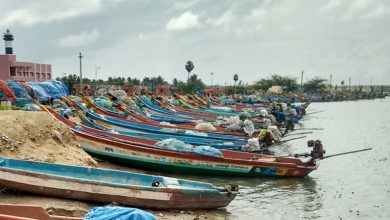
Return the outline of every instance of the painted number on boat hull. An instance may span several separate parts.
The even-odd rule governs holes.
[[[114,151],[112,147],[105,147],[105,151],[113,152]]]
[[[261,167],[263,168],[258,167],[254,167],[252,170],[252,172],[253,172],[265,175],[283,175],[285,174],[285,170],[284,169],[274,168],[267,168]]]

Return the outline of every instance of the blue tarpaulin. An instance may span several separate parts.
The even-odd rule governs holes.
[[[95,207],[86,214],[84,218],[86,220],[157,220],[157,217],[150,213],[139,209],[134,208],[118,207]]]
[[[48,102],[46,101],[50,100],[50,96],[43,87],[41,87],[39,83],[35,82],[26,82],[26,83],[29,87],[33,89],[34,95],[39,101],[40,102]]]

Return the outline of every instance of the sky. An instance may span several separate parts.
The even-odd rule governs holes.
[[[390,0],[320,0],[316,1],[308,0],[245,0],[176,0],[4,0],[0,0],[0,31],[5,31],[8,27],[14,35],[13,47],[18,60],[23,61],[52,64],[52,68],[54,77],[70,74],[79,74],[78,52],[83,53],[83,76],[94,79],[97,71],[98,78],[117,77],[151,77],[160,75],[170,82],[175,78],[183,81],[187,79],[187,73],[184,66],[188,60],[193,61],[195,67],[191,73],[197,74],[207,84],[231,85],[234,74],[238,74],[240,80],[250,84],[263,78],[268,78],[273,74],[295,77],[300,82],[302,69],[304,82],[316,77],[328,79],[332,73],[332,84],[339,84],[343,80],[348,82],[350,76],[352,85],[390,84]]]

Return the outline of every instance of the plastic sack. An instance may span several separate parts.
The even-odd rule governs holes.
[[[260,116],[261,114],[264,118],[267,114],[268,116],[268,113],[265,109],[261,109],[260,112]]]
[[[252,139],[248,139],[248,143],[240,148],[244,151],[248,151],[249,152],[261,150],[260,149],[259,139],[257,138],[250,138]]]
[[[187,130],[184,132],[186,135],[191,135],[195,136],[206,137],[208,136],[207,133],[200,132]]]
[[[156,216],[148,212],[138,209],[134,208],[116,207],[95,207],[86,214],[84,218],[86,220],[157,220]]]
[[[272,132],[273,138],[276,141],[280,142],[282,139],[282,135],[278,128],[276,127],[278,126],[269,126],[268,129]]]
[[[254,132],[255,128],[253,122],[251,120],[247,119],[244,122],[244,129],[243,129],[246,134],[248,134],[248,136],[252,136]]]
[[[41,110],[39,106],[35,104],[26,104],[23,108],[23,110],[28,111],[39,111]]]
[[[211,123],[207,122],[200,122],[202,123],[197,123],[197,126],[196,124],[195,129],[209,131],[215,131],[216,129]]]
[[[230,126],[226,127],[226,131],[240,131],[241,130],[241,126],[233,125],[228,125]]]
[[[207,146],[197,146],[192,149],[192,153],[194,153],[208,156],[219,157],[223,157],[223,155],[221,151],[213,147]]]
[[[241,126],[243,122],[244,121],[240,120],[239,116],[235,116],[228,118],[226,121],[226,123],[232,125]]]

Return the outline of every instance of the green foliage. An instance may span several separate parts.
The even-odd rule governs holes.
[[[327,83],[326,85],[327,80],[326,79],[318,78],[320,77],[315,77],[309,81],[305,83],[304,82],[303,88],[311,90],[315,92],[320,92],[327,88]]]
[[[11,105],[11,106],[4,105],[0,105],[0,111],[7,110],[23,110],[23,108],[16,106]]]
[[[202,81],[202,80],[198,78],[196,74],[193,74],[189,79],[187,83],[181,82],[183,81],[178,81],[176,80],[177,85],[176,86],[177,88],[179,93],[184,94],[193,93],[202,94],[205,87],[205,85]]]
[[[162,76],[153,77],[149,78],[150,77],[145,77],[142,81],[140,79],[128,77],[127,78],[123,77],[113,77],[109,76],[106,80],[99,79],[97,82],[100,85],[106,84],[107,85],[113,85],[122,86],[126,84],[135,85],[141,85],[141,81],[144,85],[149,85],[152,83],[156,85],[167,84],[167,83],[163,78]],[[74,74],[70,74],[63,77],[58,77],[55,79],[61,81],[65,84],[72,90],[73,86],[80,83],[80,78],[78,75]],[[96,81],[97,80],[92,80],[88,78],[83,78],[83,83],[86,84],[96,84]]]
[[[244,85],[244,83],[240,80],[237,85],[232,86],[228,86],[225,90],[225,94],[227,95],[238,94],[246,94],[247,91],[246,90],[248,86],[249,85]]]
[[[152,84],[159,85],[168,84],[163,78],[162,76],[156,76],[158,77],[154,77],[148,78],[150,77],[146,77],[142,80],[142,84],[144,85],[148,85]]]
[[[297,90],[298,89],[298,85],[296,79],[297,78],[294,78],[286,76],[282,76],[275,74],[273,74],[270,79],[262,79],[258,81],[255,82],[254,87],[256,89],[261,90],[265,92],[271,87],[274,86],[280,86],[282,87],[284,92],[293,92]]]
[[[140,85],[141,83],[141,81],[139,79],[135,78],[128,77],[127,80],[127,84],[134,85]]]
[[[71,74],[69,75],[65,75],[65,76],[61,78],[57,77],[56,79],[63,82],[71,91],[73,87],[76,84],[80,83],[80,77],[75,74]]]

